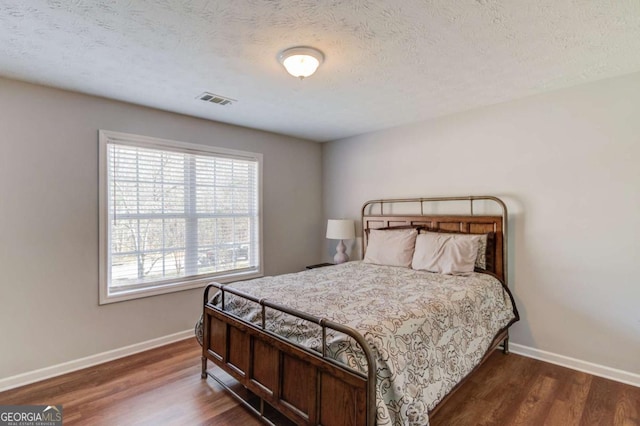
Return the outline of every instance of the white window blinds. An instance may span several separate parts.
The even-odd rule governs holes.
[[[258,155],[239,153],[180,143],[170,144],[166,141],[151,143],[146,137],[143,144],[133,136],[108,137],[112,133],[104,132],[107,136],[104,140],[107,223],[108,246],[106,268],[107,292],[109,296],[210,278],[230,275],[255,274],[261,272],[259,178],[260,159]]]

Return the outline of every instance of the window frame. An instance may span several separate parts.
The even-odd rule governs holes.
[[[223,283],[260,277],[264,276],[263,253],[263,154],[165,139],[105,130],[98,130],[99,148],[98,163],[99,175],[99,198],[98,202],[99,216],[99,305],[159,295],[203,287],[213,281]],[[255,161],[257,165],[257,209],[258,237],[257,252],[259,264],[257,270],[226,273],[210,274],[183,279],[179,278],[159,283],[110,294],[109,289],[109,268],[111,240],[109,232],[109,178],[107,174],[108,168],[108,145],[113,143],[144,148],[159,149],[165,149],[169,151],[196,154],[217,154],[221,156],[238,158]]]

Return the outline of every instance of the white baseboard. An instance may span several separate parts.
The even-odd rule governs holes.
[[[189,338],[194,336],[193,328],[185,331],[180,332],[112,350],[71,361],[20,374],[6,378],[0,379],[0,392],[15,388],[39,381],[75,371],[131,355],[157,347]]]
[[[131,355],[157,347],[189,338],[194,336],[193,330],[189,329],[181,332],[116,349],[75,360],[6,378],[0,379],[0,392],[82,369]],[[509,346],[512,353],[547,362],[638,387],[640,387],[640,375],[553,353],[510,342]]]
[[[509,345],[510,351],[516,354],[558,365],[597,376],[638,387],[640,387],[640,374],[633,373],[569,357],[517,344],[511,342]]]

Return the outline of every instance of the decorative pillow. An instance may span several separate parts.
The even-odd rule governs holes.
[[[442,233],[436,233],[428,232],[417,235],[414,254],[411,265],[412,269],[423,270],[446,274],[453,274],[473,272],[478,252],[478,248],[482,235]]]
[[[487,242],[488,234],[482,234],[480,237],[478,247],[477,255],[475,263],[475,267],[482,269],[486,269],[486,260]]]
[[[478,255],[476,259],[475,267],[479,269],[495,272],[496,243],[496,236],[495,232],[491,232],[484,234],[480,234],[481,237],[478,249]]]
[[[412,261],[415,245],[416,238],[419,232],[415,229],[391,229],[385,230],[371,229],[369,233],[368,241],[364,259],[364,263],[371,263],[380,265],[410,267]]]

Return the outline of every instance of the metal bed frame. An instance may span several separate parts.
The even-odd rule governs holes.
[[[425,216],[424,211],[424,203],[465,201],[469,201],[469,216],[474,216],[474,201],[489,201],[494,202],[501,208],[502,224],[502,274],[501,278],[508,287],[508,281],[507,266],[508,268],[507,255],[508,212],[506,204],[499,198],[494,196],[455,196],[451,197],[438,197],[416,198],[390,199],[386,199],[372,200],[365,202],[361,210],[361,217],[363,226],[362,253],[364,254],[366,245],[364,227],[364,217],[372,214],[367,215],[367,209],[371,209],[376,205],[380,205],[380,216],[384,216],[384,205],[415,203],[419,203],[420,209],[420,216]],[[402,215],[406,217],[411,215]]]
[[[372,351],[362,335],[354,329],[332,321],[314,316],[264,299],[260,299],[238,290],[213,282],[206,287],[203,300],[204,312],[208,309],[213,309],[219,312],[223,312],[238,321],[243,322],[249,327],[259,331],[275,339],[284,341],[312,357],[321,359],[340,370],[344,370],[365,380],[367,384],[366,392],[368,409],[366,415],[366,424],[371,425],[375,424],[375,403],[376,361]],[[274,309],[321,326],[322,333],[322,352],[317,352],[305,346],[294,343],[266,329],[266,308]],[[355,369],[328,357],[326,353],[326,332],[327,328],[344,334],[354,339],[361,348],[367,360],[367,375]],[[260,327],[247,323],[241,318],[225,310],[225,293],[229,293],[244,298],[260,305],[262,315],[262,319]],[[202,369],[201,378],[211,377],[224,388],[241,401],[243,405],[258,415],[268,424],[274,424],[265,415],[264,400],[261,400],[259,411],[249,404],[236,392],[223,381],[207,370],[207,354],[212,355],[220,361],[225,362],[225,357],[207,350],[203,344]],[[217,288],[221,293],[221,302],[220,307],[208,304],[210,288]],[[207,340],[206,326],[203,341]],[[237,376],[232,372],[231,376]]]
[[[202,378],[211,377],[244,405],[268,424],[275,425],[267,416],[267,404],[297,424],[329,425],[346,421],[332,415],[328,408],[342,403],[345,398],[355,405],[347,424],[365,424],[371,426],[376,424],[376,362],[373,352],[361,334],[352,328],[287,307],[264,299],[260,299],[226,285],[211,282],[204,291],[203,306]],[[370,200],[362,206],[362,254],[366,249],[367,230],[398,224],[434,224],[433,220],[456,220],[462,218],[494,218],[498,216],[475,216],[474,201],[493,201],[503,210],[500,220],[501,263],[498,277],[507,283],[507,208],[503,201],[494,196],[466,196]],[[275,310],[318,325],[322,332],[322,351],[317,351],[293,342],[268,330],[266,324],[266,309]],[[362,349],[367,361],[366,374],[328,357],[326,351],[327,328],[342,333],[353,339]],[[258,325],[246,321],[225,309],[225,300],[227,293],[243,298],[260,306],[263,321]],[[470,215],[424,215],[424,202],[470,201]],[[206,368],[209,359],[259,398],[258,408],[251,404],[223,380]],[[384,206],[419,202],[420,214],[385,214]],[[508,354],[508,326],[499,332],[480,364],[502,342],[504,352]],[[210,303],[210,291],[214,288],[220,292],[220,307]],[[313,384],[302,389],[304,378],[292,381],[291,375],[304,375]],[[456,231],[472,233],[469,220],[458,223],[467,227]],[[430,413],[434,413],[459,386],[461,382]],[[380,214],[371,214],[374,205],[380,205]],[[437,229],[455,230],[436,224]]]

